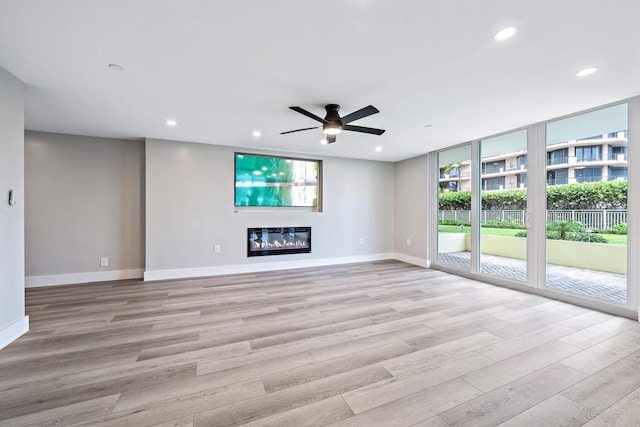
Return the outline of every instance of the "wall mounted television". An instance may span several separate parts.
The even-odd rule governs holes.
[[[318,208],[322,162],[317,160],[239,153],[235,153],[235,207],[301,207]]]

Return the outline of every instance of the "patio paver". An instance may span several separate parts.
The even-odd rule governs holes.
[[[623,304],[627,303],[627,279],[626,275],[563,266],[551,264],[547,264],[547,287]],[[526,281],[526,260],[482,254],[480,270],[484,273],[524,282]],[[470,269],[471,252],[455,252],[438,254],[438,262],[466,270]]]

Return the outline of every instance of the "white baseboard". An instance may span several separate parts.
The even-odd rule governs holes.
[[[393,256],[394,259],[411,264],[419,266],[426,268],[430,268],[430,260],[415,257],[399,253],[394,253]]]
[[[175,279],[245,273],[313,267],[343,264],[393,259],[393,254],[389,253],[330,258],[288,261],[248,264],[242,264],[193,268],[160,270],[149,270],[144,273],[144,281]]]
[[[13,322],[3,329],[0,329],[0,350],[24,334],[29,331],[29,316],[25,316]]]
[[[33,276],[25,277],[25,288],[61,285],[94,282],[143,278],[143,269],[131,269],[129,270],[116,270],[93,272],[54,275],[40,276]]]

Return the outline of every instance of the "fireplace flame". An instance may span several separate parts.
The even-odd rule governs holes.
[[[275,240],[271,242],[267,241],[268,242],[262,242],[254,241],[255,247],[259,249],[274,248],[286,248],[305,247],[309,246],[304,242],[300,240],[292,241],[294,240],[288,241],[284,238],[282,242]]]

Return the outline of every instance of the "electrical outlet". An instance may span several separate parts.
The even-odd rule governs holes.
[[[105,267],[109,266],[109,259],[107,257],[104,257],[100,258],[100,265],[101,267]]]
[[[411,245],[411,240],[410,238],[406,238],[406,245],[409,246]]]
[[[359,240],[359,244],[362,245],[364,245],[364,238],[361,237]]]
[[[221,252],[221,246],[219,245],[214,245],[214,253],[218,254],[219,253]]]

